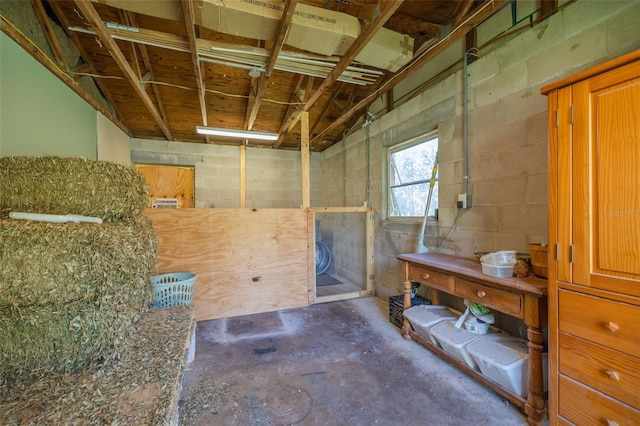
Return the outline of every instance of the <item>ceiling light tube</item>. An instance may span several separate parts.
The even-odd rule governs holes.
[[[234,130],[201,126],[196,126],[197,133],[201,134],[219,136],[230,137],[234,137],[248,139],[254,139],[274,141],[278,139],[279,135],[275,133],[258,132],[252,131]]]

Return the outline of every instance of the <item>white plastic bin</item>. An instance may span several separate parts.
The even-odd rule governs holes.
[[[528,368],[529,359],[527,341],[516,337],[508,336],[497,339],[478,339],[467,346],[467,350],[479,367],[482,374],[519,396],[524,397],[528,396],[528,383],[529,379]],[[547,391],[548,358],[546,352],[543,356],[543,370],[544,390]]]
[[[435,338],[446,353],[457,359],[477,371],[481,371],[473,358],[467,351],[466,346],[479,339],[480,335],[473,334],[462,328],[456,329],[454,321],[443,321],[431,328],[431,335]],[[481,337],[487,337],[485,335]]]
[[[432,342],[435,345],[441,348],[441,346],[431,333],[431,328],[445,320],[455,320],[456,316],[447,306],[437,305],[417,305],[419,306],[414,306],[404,311],[404,316],[408,319],[416,333],[421,337]]]

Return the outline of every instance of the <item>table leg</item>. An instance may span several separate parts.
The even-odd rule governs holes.
[[[544,399],[543,364],[542,360],[543,346],[543,338],[542,329],[534,326],[528,325],[527,334],[528,334],[529,360],[529,392],[525,409],[528,419],[529,425],[542,425],[547,416]]]
[[[403,296],[404,294],[403,304],[404,310],[411,308],[411,289],[412,285],[410,281],[403,281]],[[407,340],[411,340],[409,333],[410,326],[409,322],[407,318],[403,316],[403,324],[402,331],[403,337]]]

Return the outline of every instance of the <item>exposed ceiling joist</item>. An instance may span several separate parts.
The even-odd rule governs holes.
[[[316,102],[337,80],[339,76],[347,67],[384,24],[396,11],[402,4],[404,0],[389,0],[383,4],[379,15],[374,21],[367,25],[355,41],[349,48],[329,75],[320,85],[315,92],[303,107],[301,112],[308,112]],[[286,133],[290,132],[297,123],[300,116],[298,115],[288,126]],[[284,137],[283,133],[273,147],[278,147]]]
[[[377,89],[353,107],[350,111],[328,126],[310,142],[315,144],[335,128],[340,126],[346,122],[355,115],[361,114],[365,109],[379,97],[395,86],[404,79],[419,69],[432,58],[452,44],[455,41],[463,37],[478,24],[485,20],[512,0],[490,0],[468,17],[443,38],[423,51],[404,67],[399,71],[388,79]]]
[[[92,4],[87,0],[75,0],[75,4],[88,22],[91,27],[96,33],[100,40],[106,47],[113,58],[141,100],[149,111],[167,139],[174,140],[170,130],[166,123],[162,118],[156,106],[144,90],[140,81],[132,69],[124,55],[113,39],[106,30],[102,20]]]
[[[248,117],[245,127],[248,131],[252,129],[261,104],[267,90],[270,77],[273,70],[277,62],[279,56],[284,46],[284,42],[291,22],[293,18],[293,13],[297,4],[297,0],[289,0],[286,4],[281,17],[274,42],[274,46],[267,62],[266,70],[259,80],[259,84],[254,98],[250,105]]]

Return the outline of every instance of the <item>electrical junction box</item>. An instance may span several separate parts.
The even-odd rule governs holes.
[[[457,208],[462,209],[466,209],[471,207],[471,195],[467,193],[463,194],[459,194],[458,197],[457,204]]]

